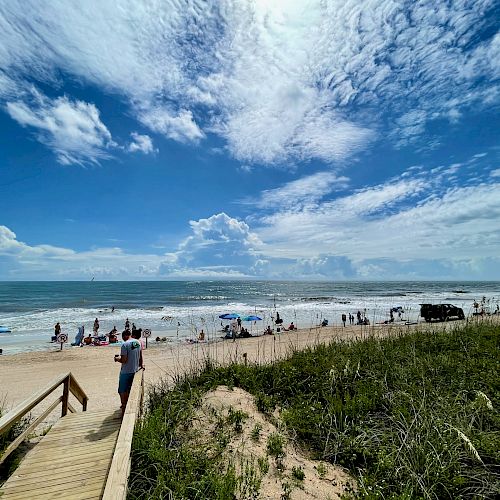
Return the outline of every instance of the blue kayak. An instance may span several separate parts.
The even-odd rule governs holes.
[[[11,333],[11,331],[8,327],[0,326],[0,333]]]

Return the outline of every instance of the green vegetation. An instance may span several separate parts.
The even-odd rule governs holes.
[[[294,466],[292,469],[292,477],[297,480],[299,481],[303,481],[305,477],[305,474],[302,468]]]
[[[260,434],[262,429],[262,425],[260,423],[256,423],[254,427],[251,432],[251,437],[253,441],[258,442],[260,439]]]
[[[15,424],[6,432],[0,435],[0,458],[2,455],[6,448],[27,428],[30,423],[30,418],[25,418]],[[2,465],[0,465],[0,485],[3,484],[17,467],[23,452],[21,444],[15,451],[10,454]],[[0,406],[0,417],[6,412]]]
[[[296,352],[288,359],[263,366],[232,365],[218,368],[208,361],[199,373],[180,378],[174,388],[159,385],[150,392],[146,418],[134,437],[130,498],[222,499],[255,498],[256,491],[255,469],[262,470],[263,464],[242,468],[223,460],[222,453],[188,445],[185,438],[203,393],[220,385],[243,388],[254,395],[258,408],[269,417],[278,406],[286,434],[308,448],[316,459],[345,466],[358,481],[358,491],[349,495],[360,498],[492,498],[500,495],[500,389],[499,325],[483,323],[466,325],[453,331],[428,333],[416,332],[387,339],[337,343]],[[281,434],[268,436],[267,445],[268,454],[274,458],[285,452]],[[233,422],[225,427],[235,433],[237,421],[244,426],[244,417],[233,417]],[[241,484],[250,485],[249,492],[242,495]],[[323,471],[320,463],[317,468],[319,477]]]

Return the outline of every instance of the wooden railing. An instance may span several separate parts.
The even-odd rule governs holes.
[[[69,372],[57,378],[45,387],[22,402],[4,416],[0,418],[0,435],[8,431],[16,422],[20,421],[23,417],[48,396],[63,384],[63,394],[58,398],[19,435],[5,450],[0,458],[0,466],[7,458],[42,421],[61,403],[62,408],[61,415],[63,417],[67,415],[68,411],[75,413],[76,411],[69,402],[69,395],[71,392],[82,405],[83,411],[86,411],[87,407],[88,397],[77,382],[73,375]]]
[[[142,411],[144,395],[144,372],[140,369],[135,375],[127,404],[118,436],[112,461],[109,471],[104,492],[102,498],[104,500],[121,500],[126,498],[128,479],[130,471],[131,459],[130,455],[133,435],[136,422],[142,417]]]

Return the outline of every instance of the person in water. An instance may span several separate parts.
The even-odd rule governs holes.
[[[98,318],[96,318],[94,322],[93,329],[95,335],[97,336],[97,335],[99,328],[100,327]]]

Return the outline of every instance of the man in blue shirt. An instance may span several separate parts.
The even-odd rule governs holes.
[[[132,337],[129,330],[124,330],[122,334],[123,343],[121,347],[121,355],[115,355],[114,361],[121,363],[121,369],[119,379],[118,393],[120,394],[122,415],[124,414],[135,373],[141,368],[143,368],[142,350],[140,342]]]

